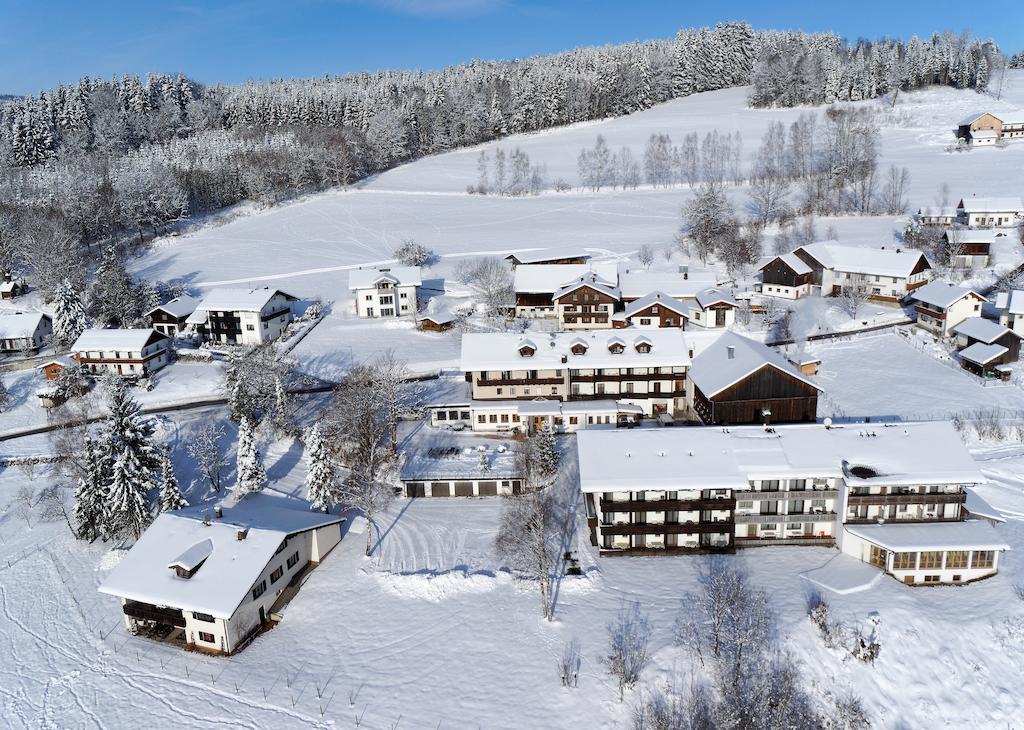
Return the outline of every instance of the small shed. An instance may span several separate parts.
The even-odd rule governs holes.
[[[0,283],[0,299],[9,300],[28,293],[28,286],[22,279],[14,279],[12,280],[6,280]]]
[[[57,380],[66,367],[82,367],[79,363],[71,357],[65,356],[59,356],[35,366],[35,368],[42,373],[46,380],[53,381]]]
[[[420,329],[425,331],[442,332],[449,330],[454,324],[455,318],[449,313],[433,313],[431,314],[425,314],[420,317],[418,324]]]
[[[400,475],[405,497],[507,496],[521,493],[523,486],[523,476],[519,471],[511,444],[490,442],[471,445],[461,441],[454,441],[451,446],[439,445],[407,451]]]
[[[977,342],[959,352],[962,367],[980,377],[994,377],[1003,380],[1009,379],[1011,371],[1005,367],[1008,349],[1000,345]]]

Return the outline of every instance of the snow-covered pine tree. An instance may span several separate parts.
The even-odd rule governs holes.
[[[315,423],[306,433],[306,441],[308,469],[306,479],[307,496],[311,509],[326,512],[330,509],[336,500],[337,494],[334,471],[326,440],[319,423]]]
[[[9,407],[11,400],[10,394],[1,377],[0,380],[0,413]]]
[[[75,494],[74,514],[77,525],[76,532],[79,539],[92,540],[102,536],[106,540],[105,524],[107,493],[102,461],[92,437],[85,436],[85,474],[79,479]]]
[[[130,451],[123,451],[113,460],[108,488],[107,514],[105,519],[107,531],[114,537],[131,537],[138,539],[151,520],[147,499],[147,494],[152,485],[152,477],[136,468]]]
[[[243,417],[239,427],[236,459],[237,487],[241,494],[260,491],[264,488],[267,479],[261,456],[256,444],[256,439],[253,424],[247,417]]]
[[[275,394],[273,418],[273,423],[275,428],[280,434],[285,435],[291,434],[294,429],[288,393],[284,385],[283,378],[279,376],[275,379]]]
[[[549,483],[557,476],[560,457],[553,431],[546,426],[535,435],[536,446],[534,455],[538,477]]]
[[[116,375],[107,380],[109,418],[105,438],[104,470],[108,495],[105,518],[107,533],[111,536],[130,535],[137,538],[149,523],[150,515],[147,504],[147,497],[154,485],[154,472],[160,467],[158,450],[152,443],[153,425],[143,418],[140,406],[129,394],[125,385]]]
[[[181,493],[170,456],[169,449],[165,446],[161,452],[161,477],[159,503],[159,512],[167,512],[181,509],[188,506],[188,502]]]
[[[60,345],[66,347],[71,345],[89,325],[89,320],[84,307],[77,293],[68,279],[64,279],[56,293],[53,322],[55,338]]]

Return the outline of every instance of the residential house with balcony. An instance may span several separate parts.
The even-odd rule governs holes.
[[[1024,291],[1020,290],[1009,290],[1011,291],[998,293],[995,302],[995,307],[999,314],[999,323],[1020,335],[1024,337]]]
[[[591,539],[601,555],[693,553],[770,545],[836,546],[844,553],[875,565],[904,583],[963,583],[995,574],[1005,542],[986,520],[968,520],[964,505],[971,487],[984,480],[952,425],[942,422],[897,424],[877,427],[807,424],[767,427],[710,427],[645,431],[585,431],[577,435],[580,481]]]
[[[558,321],[562,330],[592,330],[609,329],[613,327],[612,316],[621,298],[617,287],[606,282],[593,272],[589,272],[562,287],[552,295]]]
[[[690,310],[690,306],[662,292],[656,291],[628,303],[621,312],[616,312],[612,317],[613,328],[657,329],[662,328],[674,328],[685,329]]]
[[[301,585],[301,577],[318,564],[341,541],[341,518],[300,507],[290,508],[278,505],[285,500],[263,495],[250,495],[233,507],[194,507],[160,514],[99,587],[99,592],[119,598],[125,627],[133,634],[142,632],[188,648],[212,654],[234,654],[266,626],[281,619],[278,613],[294,592],[285,589]]]
[[[172,356],[172,341],[168,336],[154,329],[85,329],[70,349],[71,357],[94,375],[111,372],[126,378],[139,378],[148,376],[169,364]]]
[[[704,424],[730,424],[812,422],[816,420],[818,396],[821,390],[808,375],[773,348],[727,330],[694,357],[688,372],[687,387],[687,409]]]
[[[390,267],[352,270],[349,276],[349,288],[353,295],[357,316],[364,318],[390,318],[415,315],[418,310],[418,288],[422,285],[421,270],[419,266],[396,266]]]
[[[890,247],[871,248],[842,245],[835,241],[823,241],[801,246],[792,253],[812,268],[814,285],[819,286],[822,296],[839,296],[846,287],[861,287],[871,300],[887,302],[900,302],[910,293],[928,282],[931,269],[929,262],[922,252],[916,250]]]
[[[49,315],[39,312],[14,312],[0,314],[0,352],[6,353],[17,352],[34,352],[40,349],[47,341],[53,332],[52,319]]]
[[[808,296],[812,293],[814,284],[814,269],[794,253],[788,253],[776,256],[760,268],[761,278],[759,285],[759,290],[761,294],[793,300]]]
[[[958,217],[960,222],[970,227],[1014,227],[1024,218],[1024,206],[1020,197],[969,197],[961,199],[958,205]]]
[[[209,291],[196,306],[194,312],[186,319],[186,323],[195,327],[198,334],[206,340],[217,343],[248,345],[261,345],[276,339],[283,333],[292,318],[292,303],[297,302],[298,298],[279,290],[266,287],[252,289],[220,287]]]
[[[171,337],[177,336],[183,333],[187,326],[187,318],[194,313],[199,301],[187,295],[183,295],[172,299],[146,312],[145,316],[155,330]]]
[[[517,317],[528,318],[553,318],[558,315],[553,297],[559,290],[585,276],[593,274],[599,282],[605,286],[613,288],[617,286],[618,276],[617,264],[612,263],[563,264],[523,264],[516,266],[513,275],[513,284],[515,299],[515,313]]]
[[[936,280],[914,291],[911,298],[917,303],[914,309],[916,316],[916,324],[930,333],[943,338],[952,336],[956,327],[966,319],[982,317],[982,305],[988,301],[985,297],[970,289],[947,282]]]

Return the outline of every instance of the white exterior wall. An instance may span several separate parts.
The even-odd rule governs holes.
[[[999,323],[1016,333],[1024,337],[1024,315],[1015,315],[1005,311],[1000,312]]]
[[[971,227],[1012,227],[1019,222],[1019,217],[1017,213],[1013,211],[988,211],[984,212],[974,212],[967,214],[967,224]]]
[[[929,331],[944,337],[952,336],[952,330],[967,318],[981,316],[981,302],[977,297],[967,296],[956,302],[945,310],[946,318],[941,320],[934,318],[923,319],[922,315],[918,312],[918,325]]]
[[[141,351],[122,350],[118,351],[77,351],[72,354],[88,360],[100,360],[104,362],[89,362],[85,365],[91,373],[96,374],[111,372],[127,377],[141,377],[145,371],[154,372],[170,363],[170,342],[166,340],[161,340],[146,347]],[[144,365],[128,361],[139,360],[149,357],[155,353],[160,353],[146,361]]]
[[[761,293],[765,295],[786,299],[794,300],[808,296],[812,293],[812,284],[808,283],[795,287],[786,286],[778,284],[761,284]]]
[[[554,318],[558,315],[553,303],[549,306],[516,306],[515,313],[517,317],[529,319],[549,319]]]
[[[354,293],[357,316],[365,318],[397,317],[414,315],[417,311],[417,286],[393,286],[388,282],[382,282],[379,287],[356,289]]]
[[[723,310],[716,310],[714,309],[706,310],[695,309],[691,311],[691,317],[688,322],[707,329],[718,329],[731,328],[735,322],[735,307],[730,307]],[[724,324],[720,326],[716,324],[717,318],[717,311],[725,311],[725,319]]]
[[[948,554],[943,550],[942,568],[916,568],[908,570],[894,569],[894,553],[887,551],[885,571],[903,583],[907,577],[913,578],[913,584],[928,585],[925,581],[925,576],[938,576],[937,584],[948,584],[956,582],[966,582],[983,578],[996,574],[998,570],[1000,551],[996,550],[993,555],[993,563],[991,568],[949,568],[945,566]],[[870,563],[872,543],[844,530],[840,543],[841,551],[866,563]],[[973,551],[968,565],[973,566],[974,556]],[[917,564],[920,565],[920,551],[914,551],[918,553]],[[959,576],[959,581],[954,581],[954,576]]]

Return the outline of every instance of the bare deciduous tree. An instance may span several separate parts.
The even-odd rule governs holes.
[[[615,621],[608,624],[609,650],[606,660],[609,672],[616,677],[620,693],[620,701],[624,699],[625,688],[633,688],[650,659],[648,646],[651,633],[650,623],[641,611],[639,602],[628,602],[621,607]]]
[[[637,260],[646,268],[650,268],[654,260],[654,251],[651,246],[644,244],[640,246],[637,252]]]
[[[226,465],[226,458],[222,443],[224,432],[224,428],[213,420],[204,424],[192,437],[186,444],[186,451],[197,463],[201,472],[212,489],[217,492],[221,491],[223,469]]]
[[[504,503],[495,540],[495,550],[506,566],[521,578],[536,581],[543,616],[550,621],[553,617],[553,586],[555,565],[559,547],[557,538],[553,499],[549,490],[533,489],[524,494],[508,497]]]
[[[844,283],[837,298],[843,311],[853,319],[857,318],[861,310],[868,300],[869,296],[869,292],[864,284],[857,282],[852,282],[848,283]]]

